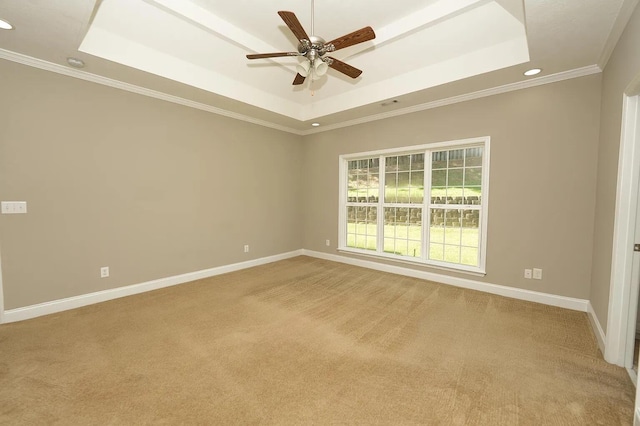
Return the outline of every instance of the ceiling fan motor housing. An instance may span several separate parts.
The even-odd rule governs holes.
[[[309,40],[303,39],[298,46],[298,52],[305,56],[312,64],[318,57],[326,63],[328,58],[322,58],[327,52],[331,52],[335,50],[334,44],[327,44],[323,38],[316,36],[309,36]]]

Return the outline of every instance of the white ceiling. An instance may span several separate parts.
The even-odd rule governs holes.
[[[335,52],[331,55],[364,71],[355,81],[331,69],[321,81],[292,86],[297,58],[289,57],[248,61],[245,54],[296,51],[297,41],[277,14],[279,10],[293,11],[311,36],[311,0],[5,0],[0,3],[0,17],[15,25],[14,31],[0,31],[0,58],[11,60],[177,102],[218,113],[301,134],[327,129],[452,102],[475,95],[597,72],[604,64],[638,0],[437,0],[369,1],[365,3],[340,0],[315,0],[314,34],[330,40],[369,25],[375,30],[377,39]],[[88,64],[81,72],[67,67],[68,56],[80,58]],[[535,66],[545,70],[532,81],[521,72]],[[318,130],[309,130],[312,120],[323,124]],[[381,106],[388,99],[398,99],[397,103]]]

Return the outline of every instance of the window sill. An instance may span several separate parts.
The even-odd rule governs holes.
[[[479,268],[458,266],[449,266],[446,264],[436,263],[431,261],[415,260],[411,260],[391,255],[376,253],[372,253],[371,251],[355,249],[347,247],[340,247],[336,250],[339,252],[367,257],[373,259],[384,260],[407,264],[411,265],[424,267],[451,272],[466,274],[474,276],[482,277],[486,275],[486,271]]]

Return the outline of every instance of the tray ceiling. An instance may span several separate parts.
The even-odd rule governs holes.
[[[321,81],[292,87],[297,57],[248,61],[245,54],[296,50],[297,41],[276,12],[284,9],[295,13],[307,32],[311,34],[311,0],[6,0],[0,3],[0,18],[8,20],[17,27],[12,31],[0,31],[0,58],[6,59],[276,128],[301,134],[357,123],[519,87],[599,72],[639,0],[405,0],[391,4],[387,1],[349,2],[334,0],[315,0],[314,33],[329,40],[369,25],[375,30],[377,39],[335,52],[331,55],[364,71],[355,81],[331,69]],[[80,71],[67,66],[67,56],[82,59],[87,65]],[[521,74],[530,67],[544,68],[541,75],[532,79]],[[312,120],[323,124],[319,129],[310,129]]]

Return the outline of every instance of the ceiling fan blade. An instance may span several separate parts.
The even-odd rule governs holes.
[[[305,79],[305,77],[298,73],[294,79],[292,84],[295,85],[299,85],[304,83]]]
[[[309,37],[300,23],[296,16],[293,12],[285,11],[279,11],[278,13],[285,23],[289,28],[297,39],[300,41],[304,39],[309,40]]]
[[[375,37],[375,33],[371,27],[366,27],[338,38],[325,44],[333,44],[336,50],[344,48],[374,39]]]
[[[328,66],[354,79],[361,75],[362,71],[346,63],[331,57],[332,63]]]
[[[248,54],[246,55],[247,59],[259,59],[276,57],[293,56],[300,56],[300,53],[296,52],[278,52],[276,53],[252,54]]]

